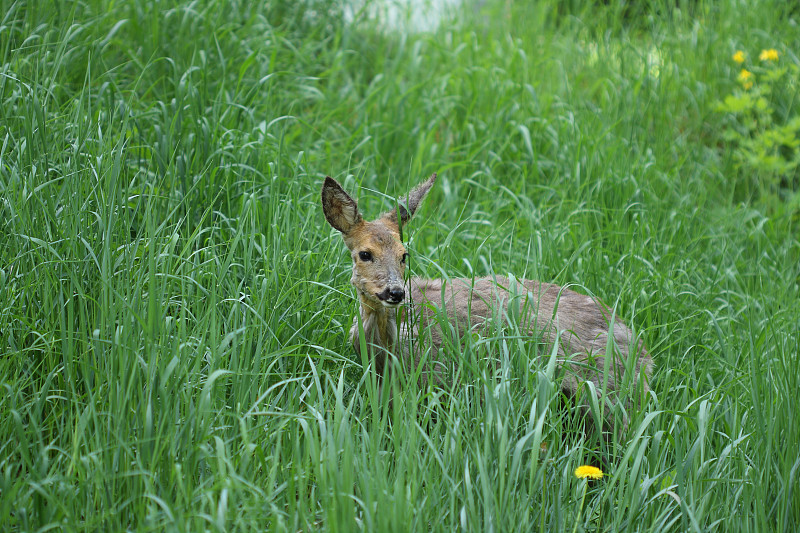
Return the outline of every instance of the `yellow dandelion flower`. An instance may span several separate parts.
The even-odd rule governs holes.
[[[601,469],[588,465],[584,465],[577,468],[574,473],[577,478],[581,479],[585,478],[600,479],[602,478],[604,474]]]
[[[746,69],[742,69],[739,74],[738,76],[738,80],[743,83],[747,83],[748,81],[753,82],[749,80],[751,80],[753,76],[752,72],[751,72]]]
[[[742,64],[745,60],[745,55],[743,51],[740,50],[735,52],[733,56],[733,60],[737,63]]]
[[[779,56],[779,52],[775,49],[767,49],[760,52],[759,59],[762,61],[777,61]]]
[[[743,88],[746,90],[752,89],[753,83],[752,81],[748,81],[743,83]]]

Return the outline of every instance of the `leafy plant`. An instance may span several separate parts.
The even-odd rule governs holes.
[[[781,62],[780,53],[774,49],[768,49],[761,52],[757,63],[749,66],[746,54],[740,50],[733,55],[733,61],[742,66],[737,77],[739,86],[716,105],[716,109],[728,116],[724,138],[733,149],[735,158],[744,176],[743,181],[756,192],[761,200],[774,206],[777,200],[795,212],[800,206],[800,195],[798,173],[800,166],[800,107],[797,100],[797,92],[800,81],[800,65],[793,63]]]

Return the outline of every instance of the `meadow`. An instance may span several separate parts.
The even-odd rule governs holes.
[[[795,531],[800,530],[800,288],[800,187],[798,173],[800,9],[779,0],[543,2],[488,1],[427,33],[385,31],[329,2],[0,0],[0,531]],[[350,260],[339,234],[325,222],[318,199],[323,178],[330,174],[357,197],[364,212],[374,216],[434,171],[439,181],[405,232],[413,274],[427,276],[517,275],[568,286],[606,301],[645,341],[657,364],[646,404],[630,412],[630,429],[602,437],[559,392],[557,372],[517,335],[468,340],[451,350],[467,370],[448,391],[405,385],[389,408],[381,406],[369,361],[358,359],[346,336],[358,307],[350,282]],[[602,480],[576,479],[577,466],[602,465]]]

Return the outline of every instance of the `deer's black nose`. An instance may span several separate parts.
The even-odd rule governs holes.
[[[386,287],[381,293],[375,294],[379,299],[391,304],[398,304],[403,301],[406,296],[406,291],[404,291],[402,287],[391,287],[393,288]]]
[[[402,302],[405,296],[404,288],[400,287],[385,288],[382,292],[376,294],[377,298],[384,302],[391,304],[398,304]]]
[[[404,300],[405,295],[405,291],[401,288],[392,288],[388,290],[388,300],[394,303],[399,303]]]

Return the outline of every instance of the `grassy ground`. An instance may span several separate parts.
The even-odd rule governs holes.
[[[577,2],[491,2],[479,12],[428,35],[380,35],[367,25],[349,26],[327,3],[221,2],[1,2],[0,21],[0,529],[17,531],[201,531],[795,531],[800,528],[800,436],[797,359],[800,348],[800,246],[796,214],[753,185],[763,178],[741,166],[714,103],[737,88],[734,50],[778,49],[785,63],[798,62],[797,16],[777,1],[676,2],[586,7]],[[408,232],[414,272],[429,276],[507,273],[577,286],[611,303],[649,345],[657,365],[648,404],[632,416],[630,434],[607,442],[588,430],[558,393],[556,376],[530,358],[524,342],[496,339],[490,349],[503,362],[494,374],[470,364],[462,385],[451,391],[403,390],[390,415],[378,408],[374,382],[345,339],[356,308],[349,282],[349,261],[338,234],[325,223],[318,200],[322,177],[332,175],[360,197],[365,213],[376,213],[433,170],[441,177]],[[605,479],[586,485],[572,471],[606,456]],[[483,355],[468,348],[453,356],[476,361]]]

